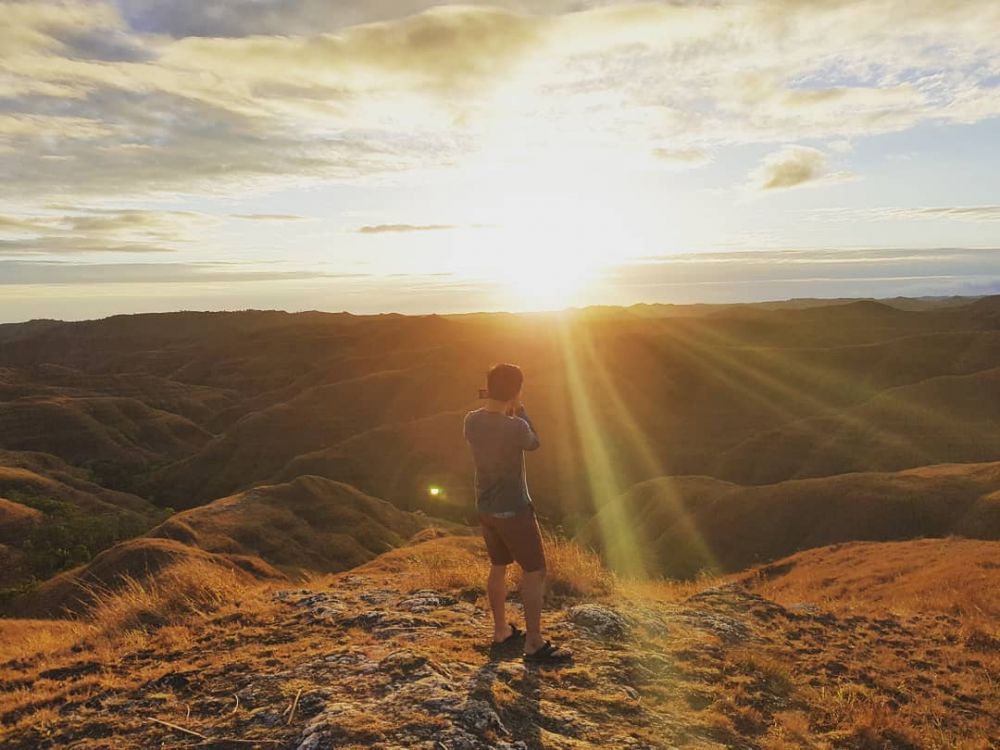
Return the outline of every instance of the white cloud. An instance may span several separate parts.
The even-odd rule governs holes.
[[[952,220],[968,222],[989,222],[1000,221],[1000,205],[980,205],[976,206],[898,207],[882,207],[858,209],[825,209],[814,211],[817,215],[828,218],[847,221],[868,220],[912,220],[916,219],[939,220]]]
[[[802,2],[797,0],[722,1],[711,4],[519,2],[444,7],[424,0],[328,2],[317,0],[155,2],[151,0],[38,2],[19,0],[1,5],[0,46],[4,71],[0,91],[7,100],[0,127],[9,145],[0,151],[1,194],[23,199],[40,196],[138,195],[158,191],[210,192],[270,187],[279,182],[358,179],[405,170],[459,166],[494,149],[507,149],[522,159],[563,151],[654,164],[695,165],[699,156],[726,144],[824,139],[836,151],[844,141],[933,121],[973,122],[1000,115],[1000,88],[990,84],[1000,73],[1000,4],[992,0],[895,0]],[[799,160],[800,185],[814,181],[808,160]],[[794,168],[776,181],[798,179]]]
[[[844,173],[830,173],[828,166],[827,155],[819,149],[802,146],[786,146],[780,150],[766,156],[750,176],[751,185],[761,191],[780,189],[786,189],[843,179],[849,176]]]
[[[40,261],[0,260],[0,286],[102,284],[130,284],[145,283],[154,284],[283,281],[319,279],[351,279],[368,278],[368,273],[334,273],[312,270],[283,270],[252,263],[190,262],[158,263],[153,262],[103,263],[84,263],[68,261]]]
[[[860,296],[870,289],[880,296],[902,293],[907,294],[995,293],[1000,290],[1000,254],[997,250],[957,248],[920,250],[906,249],[832,249],[818,249],[686,254],[651,258],[620,266],[610,275],[609,285],[632,288],[634,299],[658,299],[667,290],[693,289],[694,300],[711,298],[715,291],[730,298],[761,299],[802,296],[803,289],[822,296]]]
[[[414,232],[445,231],[458,228],[458,225],[440,224],[427,224],[423,225],[403,224],[380,224],[376,225],[367,225],[359,227],[356,231],[361,234],[409,233]]]
[[[50,212],[0,216],[0,256],[57,255],[96,253],[152,253],[171,252],[187,243],[193,235],[218,222],[216,217],[196,212],[90,208],[78,210],[58,204],[50,204]]]
[[[659,161],[676,168],[687,168],[701,166],[711,161],[711,156],[708,151],[700,148],[692,147],[683,148],[655,147],[652,151],[653,156]]]

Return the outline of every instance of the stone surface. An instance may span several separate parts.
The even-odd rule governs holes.
[[[574,606],[568,611],[568,618],[573,624],[589,632],[605,638],[624,638],[630,630],[630,625],[624,617],[613,609],[603,605],[587,603]]]

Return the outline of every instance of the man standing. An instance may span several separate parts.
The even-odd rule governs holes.
[[[487,377],[487,402],[484,407],[467,413],[464,422],[464,435],[470,445],[476,468],[475,485],[479,518],[491,565],[487,586],[487,593],[494,620],[494,644],[507,643],[522,635],[506,618],[506,569],[515,560],[523,570],[520,589],[525,619],[524,659],[537,662],[556,662],[568,660],[571,654],[541,637],[541,617],[546,569],[543,545],[525,477],[523,451],[535,451],[541,443],[520,399],[524,377],[519,367],[510,363],[492,366]]]

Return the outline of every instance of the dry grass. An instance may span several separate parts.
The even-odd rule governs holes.
[[[76,619],[50,620],[0,619],[0,661],[31,660],[37,664],[52,664],[71,655],[71,648],[82,648],[112,660],[124,653],[134,652],[152,645],[182,649],[191,646],[192,636],[189,628],[193,621],[226,607],[261,606],[263,587],[238,571],[198,560],[188,560],[166,567],[157,576],[141,579],[125,576],[115,588],[90,587],[87,593],[95,600],[87,614]]]
[[[763,740],[761,746],[765,750],[797,750],[801,748],[813,748],[817,746],[811,734],[809,716],[800,710],[779,712],[775,715],[774,720]]]
[[[573,542],[550,533],[542,533],[547,561],[547,585],[550,595],[557,598],[572,597],[600,598],[611,594],[617,590],[619,582],[617,577],[606,569],[596,553]]]
[[[719,583],[723,579],[706,571],[693,579],[618,579],[617,583],[621,597],[643,601],[679,602],[703,590]]]
[[[759,687],[768,693],[788,698],[794,692],[795,688],[791,669],[789,664],[774,657],[750,650],[738,650],[730,653],[728,659],[730,667],[737,672],[748,676],[759,683]]]
[[[0,619],[0,662],[6,662],[15,659],[29,659],[41,654],[49,654],[66,648],[68,644],[76,643],[92,631],[92,627],[87,623],[75,621],[60,620]]]
[[[111,591],[95,587],[89,591],[94,600],[88,619],[105,637],[121,636],[127,638],[136,631],[144,632],[190,621],[191,615],[203,615],[228,604],[238,604],[250,595],[254,587],[249,583],[246,576],[231,569],[192,559],[169,566],[157,576],[144,579],[126,577],[120,586]]]
[[[858,750],[880,750],[884,747],[919,747],[904,720],[888,706],[884,698],[873,695],[871,691],[860,685],[847,685],[834,690],[823,689],[811,692],[809,701],[817,721],[821,726],[836,727],[836,731],[829,733],[835,741]]]
[[[67,668],[71,670],[82,661],[102,665],[95,673],[69,679],[54,675],[2,694],[3,709],[8,715],[6,730],[13,732],[28,730],[44,734],[52,721],[49,705],[58,705],[70,699],[131,689],[176,668],[175,655],[197,654],[195,633],[202,634],[208,624],[237,612],[253,612],[260,616],[268,611],[267,587],[241,571],[199,560],[182,560],[145,579],[126,577],[113,588],[92,587],[88,592],[94,602],[85,615],[73,620],[0,620],[0,656],[10,671],[0,676],[0,680]],[[121,674],[114,667],[124,661],[134,662],[137,655],[153,651],[173,657],[156,659]],[[146,694],[146,700],[179,710],[180,702],[166,689]]]
[[[490,566],[482,539],[471,536],[442,537],[411,547],[404,547],[385,554],[357,571],[371,570],[392,571],[403,577],[406,586],[412,589],[435,589],[467,591],[477,594],[485,593],[485,584]],[[605,568],[597,555],[573,542],[547,532],[542,532],[547,564],[547,598],[553,603],[563,599],[577,597],[598,598],[607,596],[617,591],[619,582],[616,576]],[[516,564],[508,567],[508,584],[512,590],[517,588],[519,569]]]
[[[831,627],[802,633],[799,622],[777,618],[757,625],[755,639],[729,645],[687,619],[669,620],[670,612],[703,612],[682,600],[717,581],[707,578],[694,582],[621,580],[606,571],[592,553],[562,538],[546,535],[551,595],[559,606],[593,599],[622,610],[636,606],[635,639],[612,645],[584,637],[571,645],[580,658],[574,666],[544,676],[541,704],[532,702],[539,687],[528,672],[486,684],[474,695],[496,706],[509,728],[569,706],[601,726],[625,725],[653,747],[664,740],[662,726],[681,727],[692,736],[728,745],[778,750],[797,748],[861,750],[922,748],[988,750],[984,738],[995,728],[993,706],[983,682],[997,677],[992,653],[963,651],[961,642],[930,636],[957,632],[954,619],[926,617],[900,656],[883,641],[879,618],[864,617],[846,633]],[[163,568],[153,581],[132,580],[116,591],[101,592],[90,619],[38,627],[33,647],[44,651],[65,636],[62,653],[17,671],[29,678],[47,669],[97,661],[101,670],[71,679],[53,676],[24,683],[3,695],[11,716],[6,729],[26,738],[39,728],[69,736],[61,721],[99,722],[82,712],[63,716],[51,707],[84,701],[97,694],[113,694],[116,706],[132,705],[137,696],[144,702],[143,726],[129,727],[129,740],[142,736],[144,743],[108,747],[158,746],[169,733],[148,726],[149,715],[190,727],[209,736],[237,735],[255,709],[235,704],[230,685],[257,684],[257,676],[316,662],[332,648],[330,625],[306,618],[290,621],[288,607],[269,600],[267,586],[217,566],[185,561]],[[426,588],[481,595],[489,565],[481,539],[471,536],[429,537],[422,542],[395,550],[353,571],[309,579],[307,587],[353,597],[372,589],[412,590]],[[441,611],[442,634],[405,643],[435,663],[483,664],[486,623],[453,619]],[[406,722],[430,728],[439,720],[414,706],[389,717],[349,711],[332,741],[344,747],[369,747]],[[294,672],[268,689],[268,708],[286,719],[297,696],[307,703],[330,685],[306,672]],[[211,709],[155,680],[169,673],[192,670],[206,674],[213,687]],[[402,644],[351,625],[339,646],[363,652],[377,663]],[[271,737],[298,736],[300,718],[268,728]],[[86,638],[85,655],[65,651],[72,638]],[[834,662],[844,670],[814,683],[823,666]],[[749,618],[751,613],[708,610],[704,616]],[[340,694],[346,702],[365,699],[352,686]],[[635,687],[641,702],[614,687],[619,682]],[[545,615],[557,628],[563,616],[550,605]],[[946,663],[952,667],[945,677],[926,666]],[[963,694],[979,698],[982,704],[955,704]],[[666,726],[648,722],[655,714],[667,717]],[[667,618],[665,631],[653,626],[661,614]],[[871,650],[855,656],[857,642]],[[343,585],[347,575],[364,579]],[[279,632],[293,638],[271,640]],[[981,705],[977,715],[968,706]]]
[[[809,601],[837,611],[869,612],[876,609],[901,613],[939,612],[954,615],[989,633],[989,623],[1000,621],[1000,599],[995,594],[1000,586],[1000,542],[948,538],[882,543],[853,543],[808,550],[734,577],[766,597],[782,603]]]

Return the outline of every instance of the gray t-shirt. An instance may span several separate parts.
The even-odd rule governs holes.
[[[520,510],[531,503],[525,477],[523,452],[537,449],[541,443],[523,407],[513,417],[481,408],[467,413],[464,422],[464,435],[470,445],[476,469],[475,480],[477,507],[480,513],[493,514],[511,513]]]

